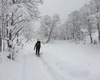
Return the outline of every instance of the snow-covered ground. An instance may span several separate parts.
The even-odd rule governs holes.
[[[100,80],[100,45],[81,44],[77,44],[73,42],[69,41],[54,41],[47,44],[42,44],[41,53],[41,57],[37,57],[35,54],[35,51],[33,50],[35,42],[30,43],[26,45],[22,51],[17,54],[16,59],[15,61],[10,60],[5,57],[6,53],[0,53],[0,80]]]

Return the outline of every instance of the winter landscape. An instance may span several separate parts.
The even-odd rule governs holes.
[[[68,0],[16,0],[1,0],[0,3],[0,80],[100,80],[100,0]]]

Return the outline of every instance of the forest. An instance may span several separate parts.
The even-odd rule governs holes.
[[[44,4],[46,4],[46,9],[47,7],[46,13],[50,12],[53,13],[50,8],[50,6],[48,7],[47,3],[50,4],[49,0],[0,0],[0,80],[100,80],[100,0],[90,0],[88,4],[86,0],[72,0],[71,2],[68,0],[51,0],[51,6],[55,5],[56,9],[59,7],[66,7],[65,12],[66,10],[66,17],[63,16],[65,20],[66,21],[62,21],[61,12],[63,15],[64,14],[62,8],[59,8],[60,13],[55,13],[52,15],[47,14],[43,15],[40,7]],[[76,10],[75,7],[79,5],[81,1],[85,1],[86,3]],[[67,11],[67,10],[72,8],[68,8],[68,4],[74,7],[75,10],[70,11],[72,10]],[[71,3],[78,4],[76,6]],[[38,25],[35,24],[38,22]],[[74,1],[78,1],[76,2],[74,3]]]
[[[1,0],[0,3],[0,51],[7,51],[7,49],[10,53],[8,57],[8,58],[13,59],[14,59],[14,53],[18,52],[18,48],[20,48],[25,45],[24,44],[33,39],[39,37],[40,39],[45,41],[45,43],[48,43],[51,39],[56,40],[72,40],[76,42],[79,41],[79,42],[83,42],[85,44],[88,40],[90,44],[99,44],[100,40],[100,0],[92,0],[88,3],[90,4],[85,4],[78,10],[73,11],[69,14],[68,19],[66,16],[66,21],[62,24],[60,20],[59,14],[54,14],[54,16],[44,15],[46,16],[41,16],[41,14],[39,11],[38,6],[44,4],[42,0]],[[35,27],[31,26],[31,22],[33,22],[38,21],[36,20],[40,21],[40,26],[38,30],[34,32],[34,28]]]

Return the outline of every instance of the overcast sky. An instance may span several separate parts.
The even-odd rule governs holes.
[[[76,10],[77,10],[82,7],[85,3],[89,3],[90,0],[43,0],[44,4],[40,6],[39,5],[39,9],[40,11],[42,16],[46,15],[46,14],[51,16],[55,14],[56,13],[58,13],[59,14],[62,21],[65,21],[66,20],[69,13],[71,13],[71,11]]]
[[[78,10],[86,3],[89,3],[90,0],[43,0],[44,4],[39,6],[39,11],[40,9],[41,16],[48,15],[52,16],[57,13],[60,15],[61,21],[63,24],[65,21],[65,19],[66,21],[69,13],[70,15],[71,11]],[[38,30],[38,29],[40,26],[40,22],[39,21],[35,22],[35,24],[33,21],[32,27],[34,23],[35,26],[34,29],[34,30]]]

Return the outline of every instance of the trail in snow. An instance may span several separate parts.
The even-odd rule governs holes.
[[[42,53],[41,57],[37,57],[35,54],[34,47],[34,43],[32,43],[25,45],[24,49],[15,55],[17,55],[16,61],[13,61],[6,58],[6,54],[4,53],[2,53],[2,63],[0,63],[0,80],[100,80],[100,69],[99,71],[100,65],[100,45],[86,45],[70,43],[65,41],[55,41],[55,42],[42,45],[41,51],[40,52]]]
[[[32,49],[29,45],[30,48],[26,49],[28,48],[25,48],[24,51],[20,52],[24,54],[22,58],[19,70],[19,75],[17,76],[19,76],[17,80],[34,80],[32,79],[39,80],[56,80],[54,79],[48,74],[47,70],[45,70],[44,66],[41,61],[40,61],[36,55],[34,55],[35,53],[33,51],[33,47]]]
[[[42,57],[40,58],[39,58],[42,63],[44,67],[51,76],[52,78],[53,76],[54,80],[65,80],[63,76],[61,74],[60,76],[60,72],[59,74],[54,68],[51,68],[53,67],[49,65],[51,64],[48,64]]]
[[[66,80],[62,77],[64,76],[62,76],[53,69],[43,58],[39,57],[35,56],[37,55],[30,54],[32,55],[28,55],[24,56],[21,67],[20,71],[20,75],[19,80],[33,80],[35,77],[35,80]]]
[[[19,70],[18,79],[16,80],[25,80],[26,75],[25,74],[26,61],[26,56],[24,55],[22,60],[21,61],[19,66]]]
[[[26,50],[21,53],[25,53],[24,54],[21,66],[19,70],[20,70],[20,74],[18,75],[20,75],[18,80],[34,80],[32,79],[39,80],[65,80],[63,76],[54,69],[53,70],[52,66],[49,66],[51,65],[47,63],[46,60],[43,59],[41,55],[41,57],[36,57],[38,56],[34,55],[36,53],[33,52],[33,48],[31,47],[28,49],[23,49]]]
[[[24,54],[24,55],[21,66],[20,71],[20,76],[18,80],[34,80],[32,79],[37,80],[92,80],[90,79],[95,80],[100,80],[99,74],[94,73],[87,67],[91,67],[92,69],[92,64],[91,66],[87,64],[87,62],[92,60],[90,59],[94,57],[92,56],[88,56],[86,53],[84,54],[78,49],[79,47],[78,48],[74,45],[75,50],[74,51],[70,48],[74,46],[72,45],[68,46],[64,46],[66,45],[64,43],[62,46],[58,45],[56,50],[56,46],[55,48],[51,43],[51,46],[46,45],[44,49],[42,49],[41,53],[42,53],[41,57],[37,57],[35,54],[35,50],[34,52],[33,49],[32,45],[28,44],[30,45],[27,45],[27,46],[22,53]],[[90,60],[86,61],[88,58],[87,59],[86,57],[91,57],[88,59]],[[75,51],[78,52],[79,53],[75,53]],[[66,48],[67,47],[67,50],[65,50]],[[94,62],[97,61],[96,59]],[[64,48],[65,51],[63,51]],[[84,60],[86,58],[85,62]],[[93,77],[94,79],[91,78]],[[61,48],[63,47],[63,49]],[[80,49],[82,49],[81,47]],[[91,62],[90,63],[91,65]],[[94,76],[91,76],[92,75]]]

